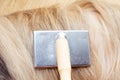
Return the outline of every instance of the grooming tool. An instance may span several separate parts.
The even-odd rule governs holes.
[[[61,78],[61,80],[72,80],[70,79],[71,73],[71,67],[77,67],[86,66],[90,66],[90,52],[88,31],[86,30],[69,30],[63,31],[60,30],[56,31],[34,31],[34,64],[35,68],[51,68],[58,67],[58,70],[60,74]]]
[[[62,32],[61,31],[58,35],[58,36],[56,40],[56,56],[57,54],[56,58],[57,56],[57,61],[58,69],[60,76],[61,80],[71,80],[71,68],[70,55],[69,45],[67,39],[66,40],[66,35]]]

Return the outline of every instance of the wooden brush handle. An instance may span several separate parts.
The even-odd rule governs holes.
[[[66,36],[61,34],[60,37],[59,35],[56,41],[56,49],[57,59],[58,69],[60,76],[61,80],[71,80],[71,68],[70,57],[70,53],[67,39],[64,37]]]

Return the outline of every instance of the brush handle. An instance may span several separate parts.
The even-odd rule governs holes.
[[[66,38],[64,37],[66,36],[59,36],[56,41],[56,47],[57,61],[58,69],[60,76],[61,80],[71,80],[71,67],[70,58],[70,54],[68,42]]]

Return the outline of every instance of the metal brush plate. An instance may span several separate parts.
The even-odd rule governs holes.
[[[86,30],[68,30],[66,31],[34,31],[34,66],[37,68],[42,67],[40,68],[47,67],[57,67],[56,58],[56,48],[55,46],[56,38],[59,32],[64,32],[66,35],[69,45],[70,49],[70,53],[71,63],[72,67],[87,66],[91,65],[90,64],[90,51],[89,42],[88,31]]]

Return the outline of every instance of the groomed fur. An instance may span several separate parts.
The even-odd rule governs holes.
[[[91,66],[87,68],[76,68],[72,69],[72,80],[120,80],[119,73],[120,75],[120,48],[119,50],[120,44],[120,21],[120,8],[116,7],[103,3],[92,1],[87,1],[83,0],[85,1],[77,1],[71,4],[67,5],[63,7],[57,6],[52,6],[48,8],[42,8],[34,10],[20,12],[9,15],[8,16],[0,17],[0,54],[6,65],[9,72],[10,76],[16,80],[59,80],[59,77],[57,69],[35,69],[33,66],[33,31],[36,30],[58,30],[62,29],[62,30],[87,29],[89,32],[90,41],[91,59]]]

